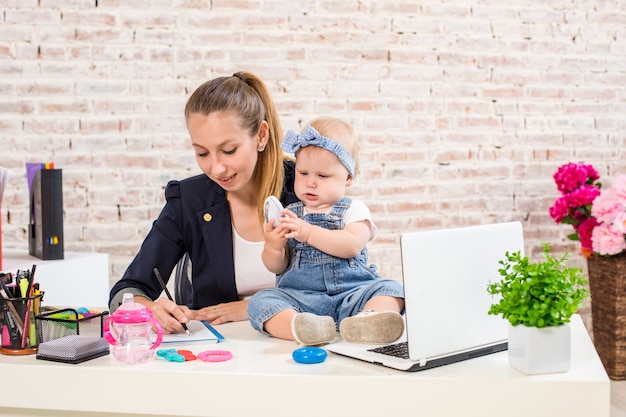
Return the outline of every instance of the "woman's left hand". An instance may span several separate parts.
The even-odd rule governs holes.
[[[233,302],[223,303],[196,310],[194,320],[204,320],[213,325],[221,324],[228,322],[243,321],[248,319],[247,306],[249,300],[242,300]]]

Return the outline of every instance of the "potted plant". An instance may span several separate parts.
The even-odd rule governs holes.
[[[536,374],[568,371],[570,364],[570,317],[579,310],[589,293],[583,285],[587,282],[580,267],[566,267],[567,253],[559,258],[550,254],[550,247],[548,243],[543,243],[544,261],[533,263],[519,252],[505,254],[506,259],[500,261],[499,273],[503,277],[501,281],[489,284],[487,290],[493,296],[499,296],[499,300],[491,305],[488,314],[501,316],[509,322],[509,362],[512,367],[526,374]]]

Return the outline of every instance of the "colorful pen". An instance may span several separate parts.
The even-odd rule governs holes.
[[[33,288],[34,289],[33,293],[35,297],[34,301],[33,302],[33,309],[35,316],[39,315],[40,313],[40,295],[41,293],[40,288],[40,284],[38,283],[34,283]]]

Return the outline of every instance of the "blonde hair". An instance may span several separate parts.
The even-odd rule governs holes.
[[[338,143],[351,155],[355,162],[354,177],[357,173],[359,164],[358,161],[359,143],[358,138],[352,126],[340,119],[333,117],[327,116],[317,118],[307,123],[322,135],[331,139]]]
[[[252,136],[258,132],[262,121],[266,121],[269,127],[267,144],[265,150],[259,153],[252,180],[258,193],[256,204],[259,220],[263,220],[263,203],[266,197],[273,195],[280,198],[282,192],[284,180],[284,170],[283,163],[285,155],[280,146],[283,134],[277,111],[267,87],[260,78],[253,74],[245,72],[237,72],[229,77],[220,77],[206,82],[196,89],[190,97],[185,107],[185,117],[186,121],[191,114],[198,113],[206,116],[215,112],[235,112],[239,115],[243,126]]]

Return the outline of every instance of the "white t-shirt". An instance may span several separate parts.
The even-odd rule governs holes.
[[[235,279],[239,297],[241,299],[252,296],[256,292],[261,289],[274,287],[276,283],[276,275],[268,270],[262,262],[262,254],[264,241],[256,242],[247,241],[240,236],[233,226],[234,256]]]
[[[370,236],[369,241],[371,241],[377,236],[378,232],[377,226],[375,224],[372,219],[371,213],[369,209],[363,201],[353,199],[350,207],[346,211],[344,215],[344,225],[354,222],[366,220],[370,222]],[[307,213],[306,207],[303,206],[304,215]],[[333,209],[331,208],[325,213],[327,214]]]

